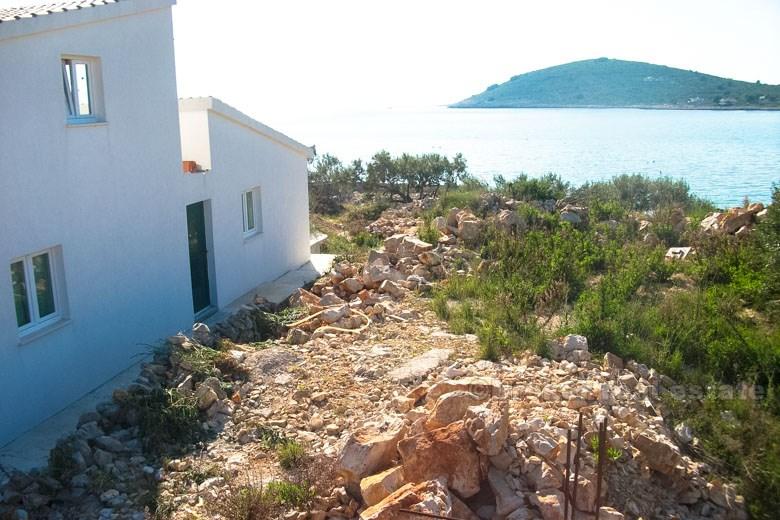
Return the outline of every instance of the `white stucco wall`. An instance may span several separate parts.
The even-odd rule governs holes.
[[[170,2],[145,0],[108,5],[4,24],[0,31],[0,220],[3,224],[0,246],[0,446],[133,363],[151,345],[192,322],[192,314],[179,135]],[[61,245],[69,315],[66,325],[28,343],[20,345],[8,268],[13,258]],[[98,56],[101,61],[106,123],[92,126],[67,126],[60,60],[63,54]],[[24,37],[23,24],[33,24],[39,32]],[[60,28],[63,19],[78,25]],[[105,19],[107,13],[118,17]]]
[[[199,109],[192,109],[198,100],[183,100],[181,114],[183,158],[201,161],[197,157],[210,156],[210,171],[203,174],[185,175],[182,182],[187,194],[187,204],[210,199],[213,240],[213,272],[217,306],[224,307],[255,287],[305,263],[310,259],[307,169],[307,155],[311,151],[270,130],[267,135],[241,122],[256,123],[218,101],[203,97]],[[261,192],[262,232],[247,238],[243,234],[242,192],[258,186]],[[208,124],[209,153],[197,148],[203,144],[203,127]],[[213,104],[217,104],[217,110],[208,109]],[[193,124],[200,128],[187,128]],[[242,119],[233,119],[231,114]]]

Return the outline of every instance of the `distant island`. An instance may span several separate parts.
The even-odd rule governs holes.
[[[655,64],[604,58],[573,62],[517,75],[504,83],[491,85],[483,92],[451,105],[450,108],[539,108],[568,107],[601,108],[710,109],[780,109],[780,85],[746,82]]]

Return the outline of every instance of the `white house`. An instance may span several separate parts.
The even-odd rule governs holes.
[[[0,270],[7,269],[0,279],[0,447],[136,362],[152,346],[254,288],[308,261],[308,201],[305,166],[311,150],[213,98],[177,101],[170,0],[66,1],[37,8],[0,9],[0,243]],[[181,160],[196,162],[203,171],[184,173]]]
[[[193,277],[199,274],[208,278],[208,283],[193,283],[203,291],[196,295],[196,311],[205,304],[221,307],[237,299],[262,280],[281,274],[308,261],[310,256],[309,237],[307,162],[312,156],[311,149],[262,124],[215,98],[186,98],[179,101],[181,128],[182,159],[196,163],[200,171],[186,175],[181,179],[192,226],[200,223],[200,211],[204,214],[207,250],[204,257],[208,268],[198,270],[202,263],[194,257]],[[198,255],[197,248],[190,255]]]

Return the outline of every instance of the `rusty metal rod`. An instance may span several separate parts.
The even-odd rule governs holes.
[[[400,509],[397,511],[404,513],[422,516],[430,518],[438,519],[443,520],[462,520],[452,517],[439,515],[431,513],[419,512],[406,509]]]
[[[570,471],[571,449],[571,429],[569,428],[567,432],[566,458],[564,466],[564,481],[563,485],[564,503],[564,513],[563,520],[567,520],[568,516],[568,503],[569,499],[568,494],[569,489]]]
[[[582,431],[583,415],[580,411],[578,421],[577,436],[574,465],[575,469],[574,476],[574,484],[572,500],[572,518],[575,517],[574,511],[577,509],[577,493],[579,481],[578,481],[580,465],[580,455],[582,440]]]
[[[601,495],[601,491],[604,463],[606,456],[607,430],[607,417],[605,416],[599,427],[598,461],[597,468],[596,504],[595,505],[595,518],[598,520],[600,515]]]

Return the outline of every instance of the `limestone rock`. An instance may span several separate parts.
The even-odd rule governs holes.
[[[504,232],[509,233],[522,231],[524,227],[524,223],[516,211],[509,210],[502,210],[496,215],[495,219],[496,227]]]
[[[404,483],[403,468],[399,465],[377,474],[363,478],[360,483],[360,488],[363,499],[367,506],[373,506],[381,501],[401,487]]]
[[[335,307],[332,307],[324,310],[320,316],[323,321],[329,324],[331,324],[336,322],[348,315],[349,311],[349,308],[346,304]]]
[[[485,400],[472,393],[464,391],[454,391],[443,395],[438,398],[430,415],[426,423],[426,429],[431,430],[446,426],[463,418],[470,406],[478,405]]]
[[[448,487],[464,499],[472,496],[479,492],[481,479],[484,473],[478,452],[465,428],[463,421],[459,421],[448,426],[419,434],[402,440],[398,445],[404,469],[405,479],[414,482],[419,482],[434,478],[443,477],[447,483]]]
[[[603,506],[599,508],[599,518],[606,520],[624,520],[624,515],[613,508]]]
[[[469,407],[466,413],[466,429],[476,444],[479,451],[489,456],[494,456],[500,453],[509,435],[508,403],[504,400],[494,399],[483,405]]]
[[[401,240],[396,249],[395,253],[399,258],[416,257],[425,252],[433,249],[433,245],[423,241],[415,237],[407,235]]]
[[[503,517],[524,506],[524,502],[522,498],[516,494],[512,488],[507,483],[504,473],[491,466],[488,473],[488,482],[496,500],[496,515]]]
[[[367,426],[359,429],[350,436],[340,454],[338,461],[339,471],[348,483],[357,484],[362,478],[391,466],[393,461],[396,457],[399,440],[403,437],[406,431],[406,426],[400,421],[395,421],[386,430],[382,431],[373,426]]]
[[[673,443],[664,437],[658,436],[646,431],[637,435],[633,442],[634,446],[639,449],[647,465],[652,469],[668,475],[673,473],[677,465],[680,463],[681,457],[679,450]]]
[[[448,349],[432,349],[427,352],[411,359],[399,367],[393,370],[389,374],[390,380],[402,384],[409,383],[425,377],[433,370],[444,363],[452,354],[452,350]]]
[[[608,351],[604,356],[604,361],[603,366],[607,369],[621,370],[624,368],[624,364],[623,359],[616,355]]]
[[[563,520],[564,506],[564,497],[562,492],[554,489],[537,491],[536,494],[531,496],[531,501],[539,510],[544,520]]]
[[[491,377],[479,376],[471,376],[458,379],[451,379],[438,382],[429,389],[426,397],[430,401],[438,399],[443,394],[455,391],[462,391],[469,392],[476,395],[484,400],[494,397],[503,397],[503,388],[501,382],[497,379]]]
[[[435,514],[443,516],[448,516],[452,514],[452,502],[446,486],[441,480],[430,480],[418,484],[409,483],[388,496],[380,502],[364,510],[360,515],[360,520],[406,520],[410,518],[410,514],[399,512],[404,509]]]
[[[304,344],[310,340],[311,335],[305,331],[301,329],[294,328],[289,331],[287,337],[287,342],[292,345],[297,345]]]

